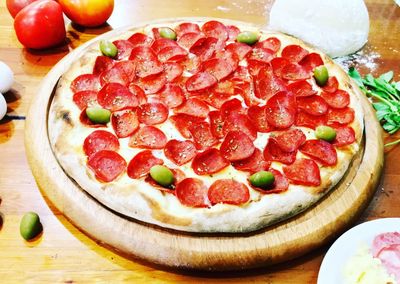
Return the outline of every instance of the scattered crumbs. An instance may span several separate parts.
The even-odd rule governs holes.
[[[215,8],[218,12],[219,11],[226,13],[230,12],[232,9],[236,10],[243,11],[244,14],[252,15],[253,14],[257,14],[260,12],[258,11],[263,11],[263,15],[264,17],[268,15],[271,7],[274,0],[258,1],[260,0],[249,0],[238,3],[235,1],[230,2],[229,0],[226,4],[228,5],[220,5]]]
[[[346,72],[348,71],[350,67],[364,67],[368,69],[372,73],[377,67],[377,63],[376,61],[380,58],[380,54],[372,50],[371,49],[371,48],[367,46],[361,50],[353,54],[348,55],[346,56],[335,58],[334,61],[342,67]]]
[[[216,10],[218,10],[222,12],[229,12],[231,9],[228,7],[222,6],[218,6],[217,5]]]

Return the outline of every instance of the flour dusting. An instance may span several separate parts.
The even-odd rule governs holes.
[[[370,48],[366,47],[355,53],[345,56],[335,58],[334,61],[342,67],[346,72],[348,71],[350,67],[362,67],[366,68],[371,72],[375,71],[375,70],[378,66],[377,62],[381,56],[380,55],[380,54],[374,51]]]

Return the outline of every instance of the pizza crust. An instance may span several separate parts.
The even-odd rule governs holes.
[[[99,55],[98,42],[96,42],[83,51],[80,58],[70,66],[60,79],[49,111],[48,126],[49,138],[55,155],[66,173],[83,189],[102,204],[119,213],[137,220],[167,228],[193,232],[250,232],[267,226],[295,215],[311,206],[316,202],[338,183],[346,172],[352,159],[359,150],[363,134],[363,113],[358,97],[359,91],[342,69],[335,64],[330,58],[292,37],[277,33],[263,32],[261,37],[277,36],[284,46],[288,44],[298,44],[311,51],[320,53],[329,70],[331,75],[335,75],[340,83],[340,88],[348,91],[351,95],[350,107],[354,109],[356,116],[354,122],[350,125],[356,132],[356,142],[338,150],[338,164],[334,167],[327,167],[321,168],[321,176],[322,182],[319,187],[308,187],[296,185],[290,185],[288,191],[277,194],[263,194],[251,189],[251,202],[241,206],[222,204],[215,205],[210,208],[192,208],[183,206],[175,196],[158,190],[142,180],[132,180],[125,174],[115,181],[106,184],[98,182],[91,171],[86,168],[86,157],[82,149],[82,144],[85,138],[96,129],[82,126],[79,121],[80,110],[76,107],[72,100],[72,92],[69,87],[71,82],[80,74],[91,73],[95,59]],[[230,166],[211,177],[204,177],[206,182],[223,177],[235,176],[238,181],[246,181],[247,176]],[[125,150],[121,154],[128,162],[139,150],[126,147],[128,141],[120,138],[121,148]],[[135,32],[149,32],[156,24],[134,29],[116,36],[112,39],[126,39]],[[243,23],[223,20],[224,24],[235,24],[242,30],[259,30],[257,27]],[[182,166],[189,175],[193,174],[189,163]],[[180,23],[175,21],[171,23],[161,23],[157,26],[174,26]],[[273,167],[280,170],[282,166],[273,161]],[[164,159],[167,166],[177,167],[169,161]],[[298,157],[304,156],[299,152]],[[200,25],[203,21],[197,21]]]

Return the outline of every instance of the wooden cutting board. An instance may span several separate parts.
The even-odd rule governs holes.
[[[25,127],[25,145],[31,169],[41,191],[70,221],[93,238],[115,250],[119,251],[128,257],[144,259],[161,265],[186,269],[213,270],[233,270],[264,266],[293,259],[323,245],[332,240],[352,224],[366,207],[373,195],[383,167],[383,146],[380,126],[375,117],[375,113],[367,99],[360,91],[359,95],[365,114],[365,130],[362,150],[352,163],[347,173],[340,183],[315,206],[303,213],[276,225],[253,233],[243,234],[204,234],[184,233],[171,230],[166,230],[127,218],[103,206],[90,196],[65,174],[54,156],[48,140],[47,127],[47,113],[57,81],[71,63],[79,57],[86,47],[101,38],[109,38],[134,27],[130,27],[109,32],[77,48],[57,64],[43,80],[38,92],[32,101]],[[143,23],[139,27],[150,23]],[[170,22],[178,19],[169,19]]]

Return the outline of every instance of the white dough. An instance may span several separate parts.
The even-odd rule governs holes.
[[[0,62],[0,93],[5,93],[9,91],[10,90],[14,80],[14,76],[12,71],[8,65],[1,61]]]
[[[7,104],[2,94],[0,92],[0,119],[1,121],[7,112]]]
[[[369,18],[368,11],[363,0],[276,0],[271,9],[270,16],[269,28],[274,30],[283,32],[299,38],[317,47],[332,57],[344,56],[356,52],[367,42],[369,29]]]

